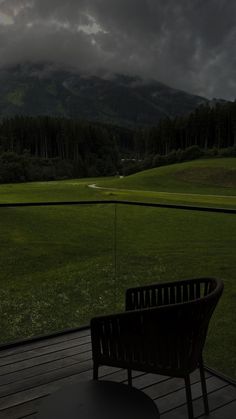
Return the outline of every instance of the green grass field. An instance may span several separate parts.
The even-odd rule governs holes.
[[[236,290],[235,279],[236,266],[235,255],[236,230],[235,215],[114,205],[106,205],[102,203],[97,205],[23,208],[1,208],[0,229],[0,261],[1,341],[5,342],[86,324],[93,315],[122,309],[125,289],[132,285],[200,276],[211,276],[223,278],[225,285],[224,294],[212,321],[206,346],[205,357],[209,365],[236,378],[236,362],[235,305]],[[209,164],[208,175],[222,164],[222,177],[227,178],[226,172],[235,171],[236,159],[216,159],[175,165],[141,173],[122,179],[84,179],[56,182],[34,183],[11,185],[0,185],[0,202],[24,202],[120,199],[161,202],[182,202],[190,204],[206,205],[206,199],[211,199],[207,206],[236,207],[235,186],[214,186],[214,176],[211,185],[201,187],[203,165]],[[176,169],[196,171],[199,163],[199,180],[190,182],[190,189],[178,179],[178,187],[173,187],[176,181]],[[121,189],[94,189],[87,186],[94,184]],[[158,194],[168,192],[167,197]],[[161,182],[154,179],[162,176]],[[165,189],[164,182],[169,179]],[[184,194],[184,199],[177,194]]]
[[[236,158],[206,159],[172,165],[144,171],[121,179],[113,179],[97,182],[97,186],[103,186],[111,189],[103,190],[107,195],[119,199],[131,199],[167,203],[177,203],[193,205],[228,207],[236,208]]]
[[[217,158],[213,159],[204,159],[165,166],[148,170],[120,179],[107,182],[109,184],[118,187],[118,182],[121,187],[133,189],[143,190],[162,191],[188,193],[212,194],[229,195],[236,194],[236,158]]]

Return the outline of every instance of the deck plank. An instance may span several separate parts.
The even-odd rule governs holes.
[[[87,359],[82,361],[73,363],[72,365],[62,367],[55,370],[43,373],[18,382],[7,385],[0,389],[0,406],[1,404],[1,397],[11,395],[20,391],[25,391],[32,388],[38,387],[44,384],[50,383],[59,379],[70,376],[83,371],[85,365],[90,370],[92,366],[91,359],[91,355],[88,359],[86,352],[85,355]]]
[[[91,339],[89,335],[84,337],[79,337],[73,340],[64,341],[59,343],[55,343],[51,345],[46,345],[42,347],[36,348],[34,348],[30,350],[15,354],[5,356],[0,359],[0,367],[6,365],[14,364],[20,362],[27,360],[32,359],[39,356],[52,353],[73,347],[79,346],[85,344],[91,343]]]
[[[80,332],[75,332],[34,342],[28,342],[18,347],[10,348],[0,351],[0,419],[34,419],[41,403],[47,396],[63,386],[92,378],[92,359],[90,336],[89,330],[84,330]],[[161,419],[188,419],[185,390],[183,379],[167,377],[155,374],[147,374],[133,371],[133,385],[146,393],[155,401],[161,413]],[[236,387],[210,372],[206,372],[207,385],[211,414],[210,419],[236,419]],[[205,419],[201,394],[201,388],[199,372],[195,371],[191,376],[193,400],[195,417]],[[99,372],[99,378],[113,381],[127,383],[127,370],[110,367],[100,367]]]
[[[236,415],[236,407],[235,403],[236,401],[235,397],[236,395],[235,393],[236,389],[231,386],[227,386],[208,394],[210,411],[210,416],[205,416],[204,411],[203,402],[201,397],[197,398],[193,402],[194,413],[196,418],[221,419],[225,419],[225,416],[222,414],[225,408],[228,412],[234,413],[227,419],[235,419]],[[182,405],[174,409],[165,412],[161,415],[162,419],[183,419],[187,418],[187,407],[185,402]],[[234,407],[235,411],[231,412]],[[222,416],[219,416],[221,412]]]
[[[179,390],[168,393],[164,396],[155,398],[155,400],[161,413],[163,413],[169,410],[176,409],[187,403],[186,402],[186,397],[184,383]],[[216,377],[210,377],[206,380],[207,382],[207,386],[208,394],[219,389],[227,385],[226,383]],[[191,386],[192,394],[193,399],[201,399],[202,392],[201,391],[201,383],[197,382]],[[210,405],[210,398],[209,403]]]
[[[32,350],[32,348],[40,348],[45,346],[49,346],[63,342],[83,337],[88,336],[90,337],[90,333],[89,329],[85,329],[83,330],[79,330],[75,332],[67,333],[58,336],[45,338],[41,340],[38,340],[34,342],[29,341],[28,343],[27,340],[24,344],[20,345],[16,345],[12,347],[8,348],[0,347],[0,358],[2,358],[11,355],[25,352],[29,350]]]
[[[236,401],[234,401],[222,407],[221,407],[212,413],[212,418],[210,419],[232,419],[236,417]],[[203,416],[202,419],[209,419],[209,417],[205,416]]]
[[[41,364],[50,362],[57,359],[61,359],[70,356],[77,355],[80,353],[86,352],[90,350],[92,345],[88,344],[84,344],[82,345],[77,345],[67,349],[61,350],[56,351],[49,354],[43,355],[26,360],[17,362],[12,364],[5,365],[0,368],[0,376],[5,375],[11,372],[11,373],[29,368],[30,368],[36,365],[41,365]]]
[[[9,373],[4,375],[0,377],[0,394],[4,386],[14,384],[21,381],[26,380],[31,377],[33,377],[68,366],[79,362],[78,359],[73,357],[73,354],[65,357],[61,357],[60,359],[52,360],[48,362],[30,367],[25,369],[14,372]],[[88,360],[91,359],[91,351],[87,351],[80,354],[80,361]]]

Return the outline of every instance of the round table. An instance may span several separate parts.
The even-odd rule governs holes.
[[[93,381],[79,382],[75,385],[70,385],[61,389],[48,397],[42,404],[36,419],[145,419],[159,419],[160,417],[157,407],[151,398],[139,390],[124,384],[108,381],[100,380],[102,381],[95,380]]]

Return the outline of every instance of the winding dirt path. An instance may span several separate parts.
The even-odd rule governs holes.
[[[225,198],[236,198],[236,196],[234,195],[224,195],[204,194],[195,193],[179,192],[172,192],[162,191],[146,190],[126,189],[118,188],[102,187],[98,186],[95,184],[91,184],[87,186],[94,189],[109,190],[120,192],[137,192],[141,193],[141,192],[162,194],[169,195],[180,195],[199,196],[206,197]]]

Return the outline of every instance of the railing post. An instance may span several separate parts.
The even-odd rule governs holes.
[[[115,307],[117,310],[117,203],[115,203],[114,206],[114,287]]]

